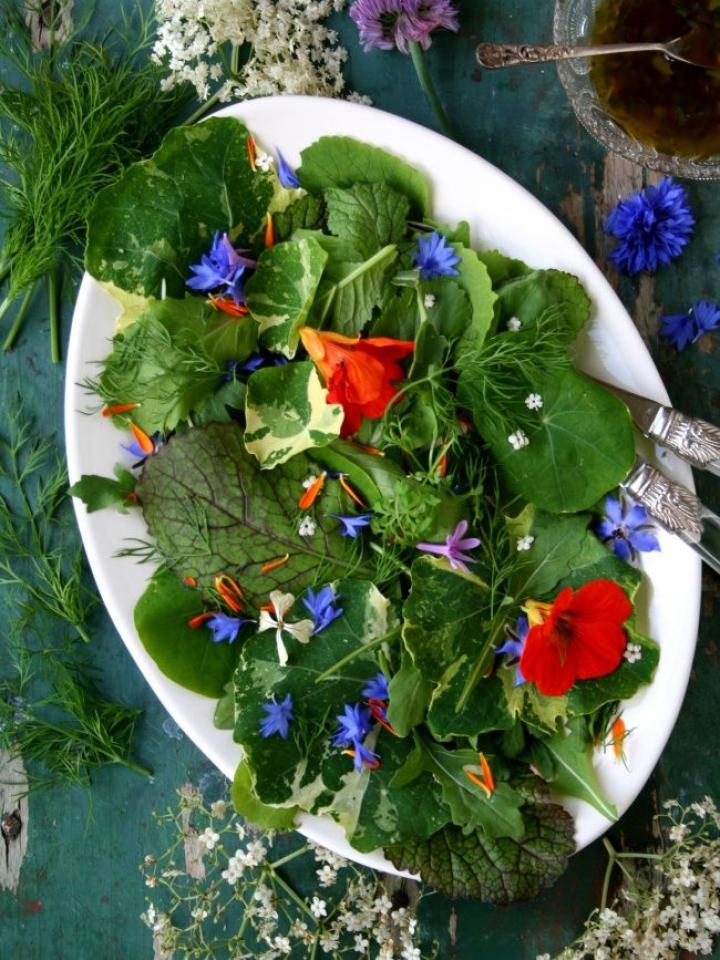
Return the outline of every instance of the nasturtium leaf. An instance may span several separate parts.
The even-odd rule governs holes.
[[[342,242],[342,259],[355,262],[364,261],[386,245],[399,243],[405,233],[410,203],[403,194],[397,192],[386,183],[356,183],[350,189],[329,188],[325,193],[327,208],[327,229]]]
[[[323,774],[324,762],[337,758],[343,769],[352,770],[352,758],[342,756],[340,748],[331,745],[330,738],[337,726],[336,715],[341,714],[345,703],[357,703],[362,700],[362,687],[378,670],[373,650],[359,653],[326,680],[318,680],[321,674],[348,654],[388,632],[388,602],[371,582],[356,580],[339,580],[334,586],[343,615],[312,637],[307,645],[301,644],[288,634],[283,635],[290,659],[285,667],[279,664],[274,630],[266,631],[250,639],[244,648],[235,678],[236,698],[235,738],[245,749],[257,796],[262,802],[311,809],[327,789]],[[288,694],[292,697],[294,719],[286,741],[277,734],[265,739],[260,735],[259,724],[266,714],[261,707],[273,697],[280,703]],[[297,601],[295,607],[286,617],[288,623],[300,619],[308,612]]]
[[[346,336],[357,336],[372,319],[374,309],[382,300],[387,272],[397,257],[396,245],[388,244],[363,261],[347,261],[330,256],[312,312],[313,325],[329,328]]]
[[[435,738],[441,741],[447,741],[457,737],[471,737],[494,730],[506,730],[512,728],[515,722],[514,718],[508,707],[502,682],[496,675],[483,679],[475,686],[463,708],[458,712],[457,704],[461,696],[467,678],[464,670],[452,675],[450,680],[437,688],[433,694],[427,718],[428,727]]]
[[[615,806],[607,801],[602,793],[592,761],[593,747],[584,718],[576,718],[569,722],[567,730],[562,730],[550,739],[544,740],[542,744],[552,757],[555,773],[551,785],[555,792],[581,799],[592,805],[609,820],[614,821],[618,815]]]
[[[502,667],[496,675],[501,681],[505,694],[505,705],[512,717],[520,718],[529,726],[541,734],[552,734],[556,731],[558,722],[566,717],[568,710],[567,696],[547,696],[540,694],[533,683],[516,684],[516,666]]]
[[[185,688],[212,698],[223,696],[225,685],[232,677],[247,628],[233,644],[212,642],[212,631],[205,627],[194,629],[188,626],[189,620],[206,609],[199,592],[186,586],[172,573],[162,569],[153,576],[135,608],[134,621],[141,642],[161,671],[168,677]]]
[[[231,799],[236,812],[246,820],[264,829],[288,830],[294,826],[299,810],[293,807],[275,807],[262,803],[257,797],[253,788],[251,771],[246,761],[242,761],[237,767],[231,788]]]
[[[137,480],[135,475],[118,464],[114,469],[116,479],[95,475],[82,475],[79,481],[72,485],[68,491],[69,495],[77,497],[85,504],[88,514],[109,506],[117,505],[123,513],[127,511],[128,497],[134,492]]]
[[[529,273],[509,279],[498,288],[495,306],[495,320],[497,329],[506,330],[508,319],[518,318],[524,327],[532,326],[549,309],[562,311],[562,320],[568,342],[572,341],[589,319],[591,310],[590,300],[578,279],[573,275],[555,270],[535,270]]]
[[[478,251],[478,257],[486,266],[495,290],[507,282],[529,274],[533,272],[532,268],[522,261],[507,256],[496,250]]]
[[[310,360],[259,369],[247,381],[245,446],[247,450],[257,458],[262,468],[268,469],[286,461],[298,453],[311,447],[327,445],[339,436],[345,413],[340,405],[327,403],[327,391],[321,383],[314,364]]]
[[[569,856],[575,851],[573,819],[558,805],[540,802],[526,805],[523,811],[526,832],[521,840],[507,838],[490,839],[480,829],[466,835],[458,826],[447,826],[427,840],[413,840],[387,847],[384,852],[397,868],[419,874],[435,889],[453,898],[464,897],[505,905],[515,901],[531,899],[553,883],[566,870]]]
[[[387,714],[389,723],[400,737],[406,737],[413,727],[423,722],[434,685],[424,678],[405,651],[402,657],[400,669],[389,681],[389,701]]]
[[[191,267],[209,249],[214,231],[227,231],[236,248],[251,247],[261,228],[273,191],[271,178],[251,169],[247,148],[248,130],[236,118],[213,118],[204,123],[172,129],[151,159],[131,165],[118,180],[100,192],[89,215],[86,266],[92,276],[133,293],[159,297],[163,279],[170,297],[183,297]]]
[[[288,240],[296,230],[316,230],[322,225],[324,206],[322,199],[312,195],[306,194],[293,202],[282,211],[275,214],[273,219],[276,243]]]
[[[497,780],[493,791],[489,795],[468,776],[468,770],[476,776],[480,776],[477,752],[466,749],[450,750],[428,739],[424,744],[427,769],[437,778],[441,786],[442,796],[450,811],[452,821],[467,834],[479,828],[488,838],[511,837],[517,840],[521,839],[525,830],[521,809],[526,799],[506,782]],[[492,769],[492,757],[489,761]]]
[[[567,695],[568,709],[571,714],[578,715],[591,714],[607,703],[629,699],[643,686],[652,682],[660,657],[659,647],[654,641],[638,634],[631,627],[627,629],[628,643],[637,644],[641,649],[640,659],[633,662],[624,659],[614,672],[604,677],[576,682]]]
[[[423,175],[414,167],[387,151],[347,137],[326,136],[321,138],[301,152],[302,162],[297,174],[303,187],[311,193],[322,193],[330,187],[348,188],[358,183],[384,183],[410,200],[412,216],[422,218],[429,210],[430,201],[429,186]]]
[[[412,741],[404,741],[384,733],[375,749],[381,753],[382,761],[380,768],[364,778],[365,790],[352,798],[357,807],[353,824],[340,821],[348,830],[348,838],[352,846],[361,851],[366,852],[415,838],[428,838],[451,820],[449,810],[442,801],[439,787],[429,773],[423,773],[405,786],[390,785],[397,771],[401,768],[412,749]]]
[[[449,340],[454,340],[460,337],[473,322],[475,308],[479,307],[480,293],[472,303],[469,294],[459,282],[449,277],[443,277],[435,280],[421,282],[420,288],[423,299],[427,295],[434,297],[434,304],[426,308],[427,319],[439,333]],[[478,283],[482,290],[485,290],[484,279]]]
[[[216,728],[231,730],[234,728],[234,715],[235,701],[234,684],[232,680],[226,683],[223,694],[219,699],[216,706],[213,717],[213,723]]]
[[[317,529],[313,536],[301,537],[297,531],[302,516],[296,506],[304,481],[313,470],[302,453],[268,473],[261,471],[256,459],[245,451],[241,426],[232,424],[212,424],[172,438],[167,445],[147,461],[137,488],[148,527],[166,561],[181,575],[195,576],[202,588],[212,588],[215,576],[223,572],[235,577],[251,600],[261,607],[272,589],[298,594],[324,571],[328,579],[359,572],[357,554],[337,530],[338,524],[326,514],[340,512],[339,484],[328,484],[322,495],[323,517],[316,517]],[[287,562],[264,574],[261,566],[288,553]]]
[[[493,323],[496,295],[493,291],[489,273],[476,252],[460,244],[453,244],[453,249],[460,258],[460,262],[455,266],[459,273],[455,280],[468,296],[472,310],[471,318],[457,348],[460,354],[480,348],[491,328]]]
[[[417,668],[426,679],[435,683],[476,661],[487,635],[489,593],[487,585],[474,575],[452,570],[444,558],[423,557],[414,561],[411,570],[411,589],[403,609],[403,640]]]
[[[327,256],[321,246],[311,237],[276,244],[261,255],[255,272],[246,285],[247,306],[259,326],[259,343],[266,349],[281,353],[290,358],[294,357],[299,341],[298,331],[306,322],[316,294]]]
[[[632,426],[627,409],[619,399],[597,384],[570,368],[547,383],[543,391],[543,407],[538,413],[538,427],[527,430],[529,444],[516,451],[508,441],[507,431],[492,413],[476,402],[472,414],[478,429],[488,443],[512,492],[552,513],[575,512],[590,508],[607,492],[617,486],[630,470],[635,456]]]

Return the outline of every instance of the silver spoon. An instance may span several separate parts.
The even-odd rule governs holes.
[[[597,45],[549,45],[480,43],[476,49],[476,59],[482,67],[493,69],[521,64],[550,62],[560,60],[627,53],[657,51],[672,59],[695,66],[710,69],[720,69],[720,56],[705,45],[702,32],[698,27],[687,34],[666,43],[620,43]]]

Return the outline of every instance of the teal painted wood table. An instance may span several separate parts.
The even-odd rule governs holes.
[[[695,236],[682,259],[656,274],[632,280],[618,276],[608,260],[609,242],[603,231],[605,216],[616,200],[654,177],[618,156],[608,155],[577,123],[553,67],[526,67],[481,75],[474,66],[473,49],[477,40],[549,40],[553,4],[519,0],[462,0],[459,36],[439,35],[430,53],[430,67],[462,142],[524,185],[570,227],[616,288],[649,348],[678,409],[712,420],[720,420],[720,336],[709,334],[680,355],[657,337],[662,312],[678,312],[699,298],[720,300],[720,183],[689,183],[688,190],[698,223]],[[145,855],[165,848],[164,836],[150,814],[173,805],[179,786],[189,782],[214,796],[223,786],[221,777],[163,711],[129,657],[103,610],[93,613],[91,655],[101,672],[103,690],[111,697],[144,709],[138,737],[140,760],[155,772],[149,781],[118,767],[98,773],[91,792],[57,789],[31,796],[22,827],[27,846],[16,889],[0,891],[0,960],[138,960],[154,956],[150,935],[139,919],[147,892],[137,867]],[[501,909],[431,894],[421,907],[428,938],[438,940],[441,956],[478,960],[528,960],[545,951],[554,952],[573,939],[590,909],[598,902],[606,859],[599,841],[575,857],[559,883],[535,901]],[[665,799],[695,800],[707,793],[720,800],[720,725],[717,721],[720,607],[720,579],[706,571],[699,641],[689,690],[674,733],[649,783],[629,812],[609,831],[614,842],[637,846],[652,838],[651,821]],[[46,305],[38,294],[24,332],[12,353],[0,355],[0,392],[6,412],[21,400],[40,432],[54,434],[61,444],[63,367],[49,364]],[[433,118],[415,83],[409,61],[398,53],[362,53],[346,15],[335,17],[350,54],[347,71],[350,88],[371,97],[376,106],[432,127]],[[720,510],[720,481],[706,475],[697,478],[700,495],[714,510]],[[8,633],[18,613],[6,591],[0,593],[0,634]],[[64,339],[68,336],[74,293],[66,289],[62,314]],[[117,14],[117,4],[102,0],[95,15],[104,19]]]

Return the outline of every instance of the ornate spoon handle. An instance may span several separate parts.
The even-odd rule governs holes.
[[[600,55],[661,50],[665,50],[665,43],[624,43],[596,45],[544,45],[522,44],[480,43],[476,49],[476,59],[481,66],[492,69],[521,64],[553,62],[559,60],[590,57]]]
[[[661,406],[646,434],[683,459],[698,468],[720,476],[720,428],[698,418],[691,418],[669,407]]]

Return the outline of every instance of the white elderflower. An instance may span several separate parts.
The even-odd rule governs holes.
[[[640,644],[628,643],[623,655],[626,661],[631,664],[639,661],[642,657],[642,648]]]
[[[337,950],[339,946],[339,934],[335,931],[324,931],[319,940],[319,943],[324,953],[331,953]]]
[[[309,537],[315,534],[317,527],[316,523],[310,516],[305,516],[301,521],[298,528],[298,534],[302,537]]]
[[[507,329],[511,332],[517,332],[522,328],[522,323],[518,317],[514,316],[507,321]]]
[[[199,835],[198,840],[205,845],[207,850],[212,850],[220,839],[220,835],[211,828],[208,827]]]
[[[212,803],[210,807],[210,812],[212,817],[220,818],[224,816],[227,810],[228,806],[227,802],[223,800],[217,800]]]
[[[516,548],[518,552],[522,552],[530,550],[534,542],[535,537],[531,535],[526,535],[517,539]]]
[[[515,451],[517,451],[529,445],[529,439],[523,430],[519,429],[507,437],[508,441]]]
[[[270,154],[264,153],[259,153],[256,158],[256,166],[265,173],[271,170],[274,164],[274,159]]]
[[[543,397],[538,393],[530,393],[525,399],[525,404],[528,409],[533,411],[541,409],[543,406]]]
[[[676,843],[678,843],[685,839],[685,838],[689,832],[688,826],[683,823],[679,823],[670,828],[668,835],[670,840]]]
[[[317,876],[321,887],[330,887],[337,881],[337,871],[328,864],[324,864],[321,868],[316,871]]]
[[[209,915],[209,911],[202,907],[195,907],[191,912],[191,917],[197,921],[202,921],[206,919]]]
[[[316,896],[313,896],[310,906],[310,910],[313,916],[317,919],[327,916],[327,906],[326,901],[321,899]]]
[[[369,945],[369,940],[365,937],[360,934],[356,934],[354,938],[354,949],[356,953],[365,954],[368,949]]]
[[[289,954],[292,950],[292,945],[288,937],[284,936],[276,936],[273,942],[274,948],[284,955]]]
[[[424,295],[423,304],[426,309],[430,309],[435,306],[436,299],[435,295],[429,293]]]

